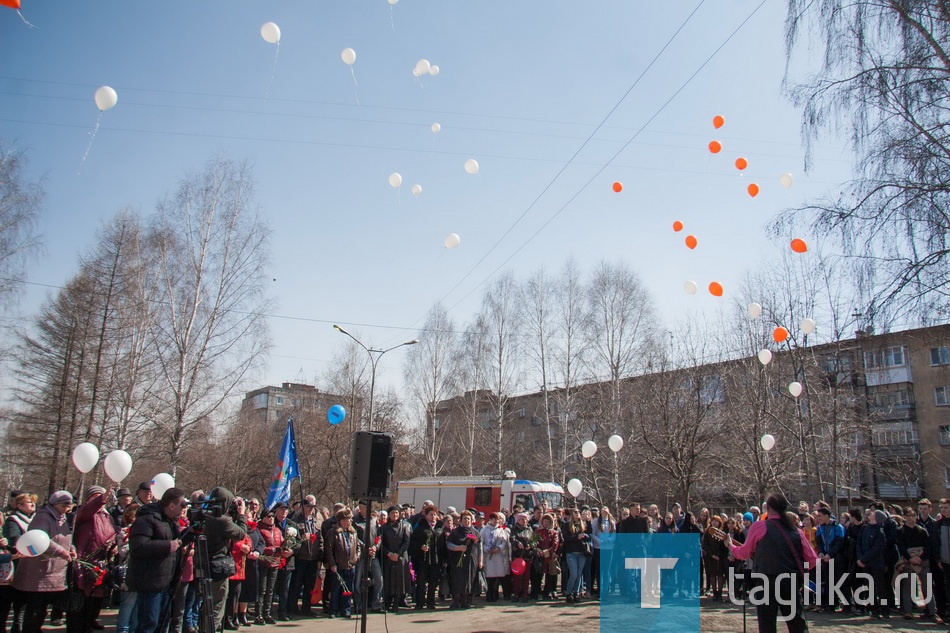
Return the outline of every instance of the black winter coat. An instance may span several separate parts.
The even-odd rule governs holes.
[[[129,536],[129,563],[126,576],[126,581],[129,591],[157,592],[166,590],[172,582],[180,549],[172,553],[170,542],[179,538],[180,532],[178,523],[165,515],[158,502],[154,502],[142,507],[130,529]]]

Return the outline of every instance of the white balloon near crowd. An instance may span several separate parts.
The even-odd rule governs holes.
[[[93,444],[85,442],[76,446],[72,453],[72,460],[77,469],[84,474],[89,472],[97,465],[100,455],[98,448]]]
[[[788,388],[789,393],[794,397],[797,398],[801,395],[803,391],[803,387],[801,383],[796,381],[792,381],[794,382],[789,383]]]
[[[588,440],[583,443],[581,449],[582,456],[585,458],[589,458],[593,457],[596,453],[598,448],[595,442]]]
[[[697,282],[691,280],[684,283],[684,290],[687,294],[691,295],[695,295],[698,290],[698,286]]]
[[[774,447],[776,442],[775,437],[770,434],[766,434],[761,437],[760,442],[761,447],[766,451],[771,451]]]
[[[125,450],[114,450],[107,455],[104,461],[104,469],[108,477],[113,481],[118,483],[125,479],[131,471],[133,462],[131,457]]]
[[[806,318],[801,321],[800,327],[802,331],[805,335],[809,335],[814,333],[816,329],[817,325],[813,319],[809,318]]]
[[[762,349],[757,353],[757,357],[759,361],[763,366],[768,365],[771,361],[773,356],[771,351],[767,349]]]
[[[49,547],[50,543],[49,535],[44,531],[37,529],[28,530],[19,537],[16,544],[16,549],[22,556],[29,557],[39,556],[45,553]]]
[[[568,480],[567,486],[568,492],[574,497],[578,497],[583,490],[583,485],[581,481],[575,478]]]
[[[749,304],[747,308],[747,312],[750,318],[755,319],[759,318],[762,314],[763,310],[761,304],[754,302]]]
[[[169,473],[159,473],[153,477],[150,483],[150,490],[154,498],[159,499],[162,497],[167,490],[175,486],[175,480]]]

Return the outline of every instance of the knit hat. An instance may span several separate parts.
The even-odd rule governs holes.
[[[884,524],[888,519],[888,514],[881,510],[877,510],[874,512],[875,522],[877,524]]]
[[[92,496],[96,494],[105,494],[106,492],[105,488],[97,485],[93,485],[86,488],[84,495],[84,499],[87,499]]]
[[[71,493],[65,490],[60,490],[50,495],[48,502],[51,505],[55,505],[63,503],[73,503],[73,498]]]
[[[750,522],[754,522],[754,517],[752,513],[750,512],[745,512],[743,515],[743,520],[746,521]]]

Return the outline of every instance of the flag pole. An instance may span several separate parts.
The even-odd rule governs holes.
[[[300,511],[302,512],[302,507],[304,499],[304,495],[302,483],[302,476],[298,467],[297,472],[298,490],[300,495],[301,509]],[[288,420],[294,440],[295,447],[297,445],[295,428],[294,425],[294,418],[292,415]],[[298,461],[298,465],[299,467],[299,459]],[[292,506],[292,502],[290,505]]]

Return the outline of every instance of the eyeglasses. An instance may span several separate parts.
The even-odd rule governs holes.
[[[190,505],[190,503],[188,502],[183,502],[179,504],[179,507],[184,508],[188,508]]]
[[[258,507],[260,503],[252,501],[247,503],[249,506]]]

